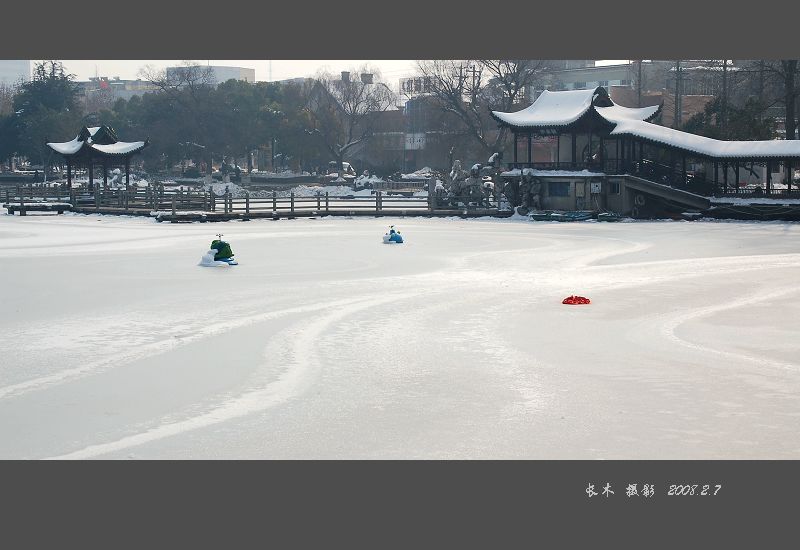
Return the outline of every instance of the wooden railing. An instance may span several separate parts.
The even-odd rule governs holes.
[[[304,214],[321,214],[335,212],[365,213],[370,212],[428,212],[435,208],[426,196],[421,197],[389,195],[382,191],[375,191],[370,195],[332,196],[328,193],[318,192],[314,196],[258,192],[235,196],[227,192],[222,195],[200,189],[174,190],[160,186],[122,189],[98,189],[94,194],[82,189],[68,189],[64,186],[31,186],[7,187],[0,191],[0,195],[6,203],[33,202],[69,202],[73,211],[121,214],[127,213],[149,215],[153,212],[171,213],[204,212],[223,214],[262,214],[275,213],[283,215]],[[481,208],[478,204],[468,209]]]
[[[635,175],[651,181],[704,196],[727,196],[753,198],[765,197],[774,198],[800,197],[800,186],[796,182],[790,186],[778,186],[774,182],[768,190],[766,184],[760,184],[736,187],[735,183],[726,185],[721,181],[715,181],[700,173],[684,173],[683,170],[648,159],[637,162],[619,159],[612,159],[601,162],[587,163],[556,162],[510,163],[510,169],[531,168],[537,170],[579,171],[586,170],[608,174],[626,174]]]

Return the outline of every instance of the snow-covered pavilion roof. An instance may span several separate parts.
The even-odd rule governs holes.
[[[515,129],[540,128],[564,128],[576,122],[592,110],[612,125],[611,135],[630,136],[661,144],[693,154],[714,158],[731,159],[800,158],[800,140],[726,141],[718,140],[673,129],[649,122],[659,113],[660,106],[629,108],[614,104],[603,87],[591,90],[560,91],[556,92],[544,91],[532,105],[516,113],[490,112],[496,120]]]
[[[47,146],[57,153],[66,156],[74,156],[80,153],[87,154],[95,153],[100,156],[130,155],[139,151],[148,145],[148,141],[123,142],[118,140],[113,128],[105,126],[97,127],[84,127],[73,140],[66,142],[48,142]]]
[[[603,107],[595,106],[595,111],[608,121],[612,123],[618,123],[625,120],[646,121],[650,120],[660,111],[660,105],[640,108],[627,108],[616,104],[608,107]]]
[[[719,140],[689,133],[650,123],[636,120],[618,120],[615,128],[611,131],[611,135],[628,135],[670,146],[688,152],[714,158],[746,159],[757,158],[779,158],[800,157],[800,140],[727,141]]]
[[[605,119],[613,123],[619,120],[648,120],[654,117],[659,111],[659,106],[640,108],[628,108],[614,104],[603,87],[589,90],[558,91],[556,92],[544,90],[532,105],[520,111],[511,113],[496,111],[491,112],[492,116],[500,122],[513,127],[522,128],[551,127],[567,126],[577,121],[588,112],[593,109]]]

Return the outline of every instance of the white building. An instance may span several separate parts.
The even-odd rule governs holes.
[[[0,85],[6,85],[11,86],[17,84],[20,80],[29,81],[31,76],[31,60],[0,60]]]

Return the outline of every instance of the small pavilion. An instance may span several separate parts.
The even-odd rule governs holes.
[[[79,133],[73,140],[66,142],[48,142],[46,145],[65,159],[67,166],[67,182],[70,189],[72,184],[72,169],[79,166],[86,167],[89,175],[89,190],[94,192],[94,166],[103,166],[103,183],[106,187],[108,183],[108,172],[111,167],[124,166],[125,172],[125,184],[129,185],[130,165],[130,160],[133,155],[138,153],[149,145],[149,140],[132,142],[123,142],[118,139],[114,129],[109,126],[83,127]]]

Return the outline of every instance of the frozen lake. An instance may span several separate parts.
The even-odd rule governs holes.
[[[507,220],[408,219],[332,219],[235,222],[215,224],[158,224],[148,219],[66,215],[16,217],[0,215],[0,328],[4,337],[0,370],[0,458],[431,458],[696,459],[800,458],[800,223],[666,222],[557,224]],[[201,268],[196,265],[218,231],[226,234],[241,265],[230,268]],[[381,235],[394,222],[406,238],[404,245],[382,245]],[[591,297],[591,306],[565,306],[560,301],[571,293]]]

